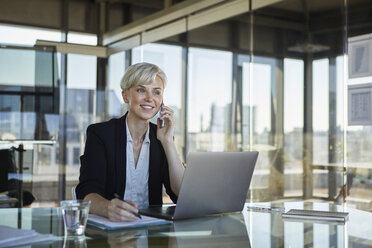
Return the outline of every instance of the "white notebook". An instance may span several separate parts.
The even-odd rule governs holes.
[[[34,230],[27,230],[14,228],[6,226],[0,225],[0,248],[3,247],[9,247],[25,245],[30,245],[43,242],[52,242],[54,237],[54,235],[48,234],[40,234]]]
[[[89,214],[88,220],[88,224],[97,227],[101,229],[108,230],[122,229],[129,228],[134,228],[146,226],[160,225],[172,223],[171,221],[145,216],[142,215],[142,219],[130,222],[115,222],[111,221],[104,217],[92,214]]]

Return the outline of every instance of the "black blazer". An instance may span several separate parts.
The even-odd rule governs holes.
[[[109,200],[113,199],[116,192],[120,197],[124,196],[126,181],[126,146],[127,140],[125,119],[127,114],[119,119],[112,119],[109,121],[90,125],[87,129],[87,138],[84,153],[80,158],[81,162],[79,182],[76,188],[77,199],[83,199],[88,193],[96,193]],[[162,186],[164,185],[167,193],[175,204],[177,200],[177,196],[172,191],[170,185],[169,173],[167,159],[163,148],[156,136],[157,125],[150,123],[150,132],[149,130],[150,146],[149,179],[148,185],[149,193],[149,205],[156,205],[162,204]]]

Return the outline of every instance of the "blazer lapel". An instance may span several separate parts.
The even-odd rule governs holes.
[[[160,196],[160,200],[158,196],[161,195],[162,188],[161,187],[161,169],[160,165],[161,157],[162,152],[159,143],[161,143],[157,140],[156,133],[156,128],[151,128],[151,123],[150,125],[150,150],[149,173],[149,181],[148,185],[149,197],[149,204],[152,205],[157,204],[161,204],[162,200]]]
[[[118,193],[120,197],[124,198],[124,194],[126,182],[126,139],[127,141],[126,132],[126,124],[125,122],[127,114],[126,114],[118,120],[116,124],[116,130],[115,135],[116,133],[115,142],[115,146],[116,160],[115,164],[116,170],[116,192],[113,193]]]

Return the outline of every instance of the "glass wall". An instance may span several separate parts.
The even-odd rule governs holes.
[[[126,58],[125,56],[125,52],[120,52],[110,56],[108,62],[108,77],[106,94],[107,100],[107,119],[120,117],[126,112],[126,107],[122,98],[121,92],[122,92],[120,85],[121,80],[125,72],[125,62]]]
[[[284,172],[285,176],[284,187],[284,197],[302,197],[302,185],[303,181],[302,178],[303,168],[302,155],[303,151],[302,148],[303,138],[303,127],[304,122],[303,118],[304,108],[304,64],[303,60],[289,58],[285,58],[284,61],[284,117],[284,156]]]
[[[65,110],[66,128],[65,132],[66,136],[65,158],[66,164],[66,196],[69,198],[72,186],[76,186],[78,182],[80,165],[80,155],[83,155],[86,136],[86,130],[89,125],[96,122],[95,119],[96,93],[97,59],[95,56],[69,54],[67,57],[67,83],[65,103]]]
[[[314,165],[328,166],[329,128],[329,61],[327,58],[325,59],[314,60],[312,65],[313,71],[313,125],[313,161]],[[321,169],[315,169],[313,172],[314,196],[328,197],[328,171]]]
[[[37,39],[42,40],[57,41],[61,41],[61,31],[46,29],[25,27],[13,25],[6,25],[0,24],[0,43],[4,44],[19,45],[24,45],[33,46]]]
[[[66,190],[66,199],[72,199],[71,188],[77,185],[79,177],[80,161],[80,157],[84,151],[86,136],[86,130],[89,125],[96,122],[96,118],[97,72],[97,57],[95,56],[72,54],[67,54],[67,77],[65,96],[64,116],[65,122],[64,130],[66,142],[64,151]],[[68,33],[68,42],[90,45],[97,45],[97,36],[91,35],[76,33]]]
[[[347,105],[347,120],[348,124],[346,132],[347,134],[346,146],[345,150],[347,159],[347,172],[346,176],[347,182],[347,200],[351,206],[372,211],[372,138],[372,124],[370,116],[371,110],[371,87],[372,77],[371,56],[367,55],[367,50],[372,48],[372,40],[371,38],[372,28],[365,31],[363,35],[356,35],[361,32],[356,25],[350,25],[348,41],[349,41],[348,64],[348,70],[345,71],[346,81],[346,96],[348,100]],[[362,10],[361,16],[365,18],[368,14]],[[350,18],[356,18],[355,13],[349,13]]]
[[[1,139],[20,139],[32,141],[37,145],[26,145],[25,149],[23,166],[25,175],[31,175],[30,179],[25,181],[24,187],[32,192],[38,202],[57,201],[60,196],[61,185],[66,185],[66,198],[71,198],[71,187],[77,184],[79,173],[80,161],[79,157],[83,153],[86,129],[88,125],[95,122],[95,108],[97,64],[95,56],[77,55],[67,55],[67,88],[60,86],[60,62],[61,56],[50,52],[46,53],[33,48],[3,47],[0,52],[1,67],[4,71],[1,75],[1,91],[9,93],[1,95],[2,110],[8,109],[1,121],[1,125],[7,130],[1,131]],[[37,39],[60,41],[61,37],[61,32],[40,29],[11,26],[0,26],[0,31],[7,35],[1,36],[0,43],[6,43],[28,45],[34,45]],[[97,45],[97,39],[95,35],[86,35],[78,33],[70,33],[68,37],[68,42],[93,45]],[[61,133],[66,141],[64,149],[60,149]],[[50,141],[50,145],[38,145],[39,140]],[[61,175],[65,175],[65,182],[61,182]],[[61,166],[67,168],[61,172]],[[66,97],[61,101],[60,96]]]
[[[281,191],[280,188],[283,182],[277,182],[283,174],[275,175],[275,178],[271,178],[271,171],[278,159],[281,159],[282,143],[277,139],[275,119],[274,113],[275,109],[273,108],[275,103],[278,99],[277,97],[276,84],[279,79],[277,73],[282,73],[282,65],[278,64],[276,59],[267,57],[254,56],[252,66],[252,76],[250,82],[251,86],[249,88],[250,92],[247,94],[250,98],[252,117],[251,121],[248,125],[252,125],[252,149],[260,152],[255,169],[255,175],[252,179],[251,188],[255,192],[255,196],[250,199],[263,199],[268,197],[268,192],[272,186],[270,185],[276,185],[276,189]],[[272,190],[272,197],[282,193],[273,191]],[[243,115],[248,113],[243,112]]]
[[[231,123],[231,107],[232,67],[232,52],[227,52],[207,49],[189,48],[188,83],[188,111],[187,115],[188,129],[188,151],[226,151],[230,145]]]
[[[177,148],[184,160],[189,151],[243,151],[256,150],[260,152],[248,197],[253,201],[267,201],[287,199],[318,199],[339,202],[346,200],[355,206],[371,210],[372,161],[371,124],[368,120],[370,105],[369,91],[372,78],[369,55],[366,51],[371,48],[370,4],[367,0],[353,1],[290,0],[286,1],[271,1],[269,5],[258,0],[252,0],[252,11],[217,22],[162,41],[162,44],[149,44],[109,56],[108,61],[106,100],[106,119],[122,116],[127,111],[121,97],[120,80],[129,64],[145,61],[157,64],[167,73],[169,81],[165,93],[165,103],[175,111],[177,120],[176,135]],[[82,55],[67,55],[67,73],[66,106],[57,106],[66,116],[66,152],[60,156],[58,141],[55,147],[43,146],[37,149],[38,172],[51,175],[53,183],[57,184],[61,156],[65,158],[68,185],[73,185],[78,181],[79,155],[83,152],[86,126],[96,121],[97,57]],[[4,59],[0,58],[2,68],[9,73],[0,74],[1,89],[12,90],[19,88],[25,90],[36,87],[35,57],[25,52],[21,57],[10,49]],[[4,25],[0,27],[0,43],[6,43],[30,45],[37,39],[60,40],[60,32],[46,30],[32,31]],[[1,128],[8,131],[1,133],[2,137],[10,137],[13,129],[22,130],[22,137],[30,138],[33,134],[18,120],[14,126],[10,124],[10,119],[22,119],[20,114],[8,114],[21,107],[19,96],[1,96],[2,109]],[[41,123],[45,122],[50,135],[56,137],[61,126],[59,115],[48,110],[37,123],[36,111],[31,111],[22,117],[24,123],[33,130]],[[94,45],[98,43],[96,37],[71,32],[68,36],[68,42]],[[12,65],[23,65],[30,62],[32,68],[21,73],[7,68]],[[24,97],[25,108],[35,104],[35,100]]]
[[[51,48],[31,48],[30,45],[34,45],[36,39],[45,39],[59,41],[61,36],[59,31],[31,28],[9,25],[0,25],[0,100],[0,135],[1,149],[8,149],[13,146],[17,148],[19,144],[23,144],[26,151],[22,152],[23,164],[19,160],[19,152],[15,153],[17,172],[23,170],[23,189],[31,192],[38,201],[50,201],[55,200],[46,193],[49,188],[49,194],[57,192],[58,184],[58,163],[55,158],[56,154],[56,141],[59,130],[59,94],[58,89],[59,75],[57,54]],[[8,191],[15,190],[9,187]],[[41,143],[49,143],[42,146]]]
[[[97,36],[93,34],[86,34],[74,32],[69,32],[67,36],[67,41],[70,43],[80,44],[87,45],[93,45],[93,46],[97,45]]]
[[[342,195],[343,185],[346,183],[342,169],[344,162],[343,143],[345,139],[344,128],[344,90],[345,80],[341,73],[345,71],[343,56],[346,50],[345,29],[345,7],[343,2],[324,4],[319,1],[277,1],[267,6],[259,7],[244,18],[249,21],[246,46],[252,59],[249,65],[249,55],[246,60],[246,76],[243,99],[250,104],[250,110],[243,112],[245,126],[251,126],[251,132],[247,127],[242,129],[249,134],[243,134],[243,147],[248,147],[252,143],[251,148],[260,152],[253,178],[251,199],[255,201],[266,201],[291,198],[314,198],[338,200],[338,195]],[[252,8],[259,5],[259,1],[253,1]],[[238,42],[240,48],[245,48]],[[242,16],[236,19],[243,20]]]
[[[313,158],[314,164],[324,164],[328,163],[328,137],[329,131],[328,133],[329,125],[328,127],[329,119],[329,61],[330,60],[326,59],[313,60],[313,128],[314,136],[313,147]]]

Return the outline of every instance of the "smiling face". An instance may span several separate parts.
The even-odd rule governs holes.
[[[122,91],[123,99],[125,103],[128,103],[129,107],[129,111],[128,115],[130,115],[136,119],[141,120],[149,121],[152,117],[156,115],[161,106],[163,97],[164,87],[163,81],[157,75],[155,79],[151,84],[141,84]]]

